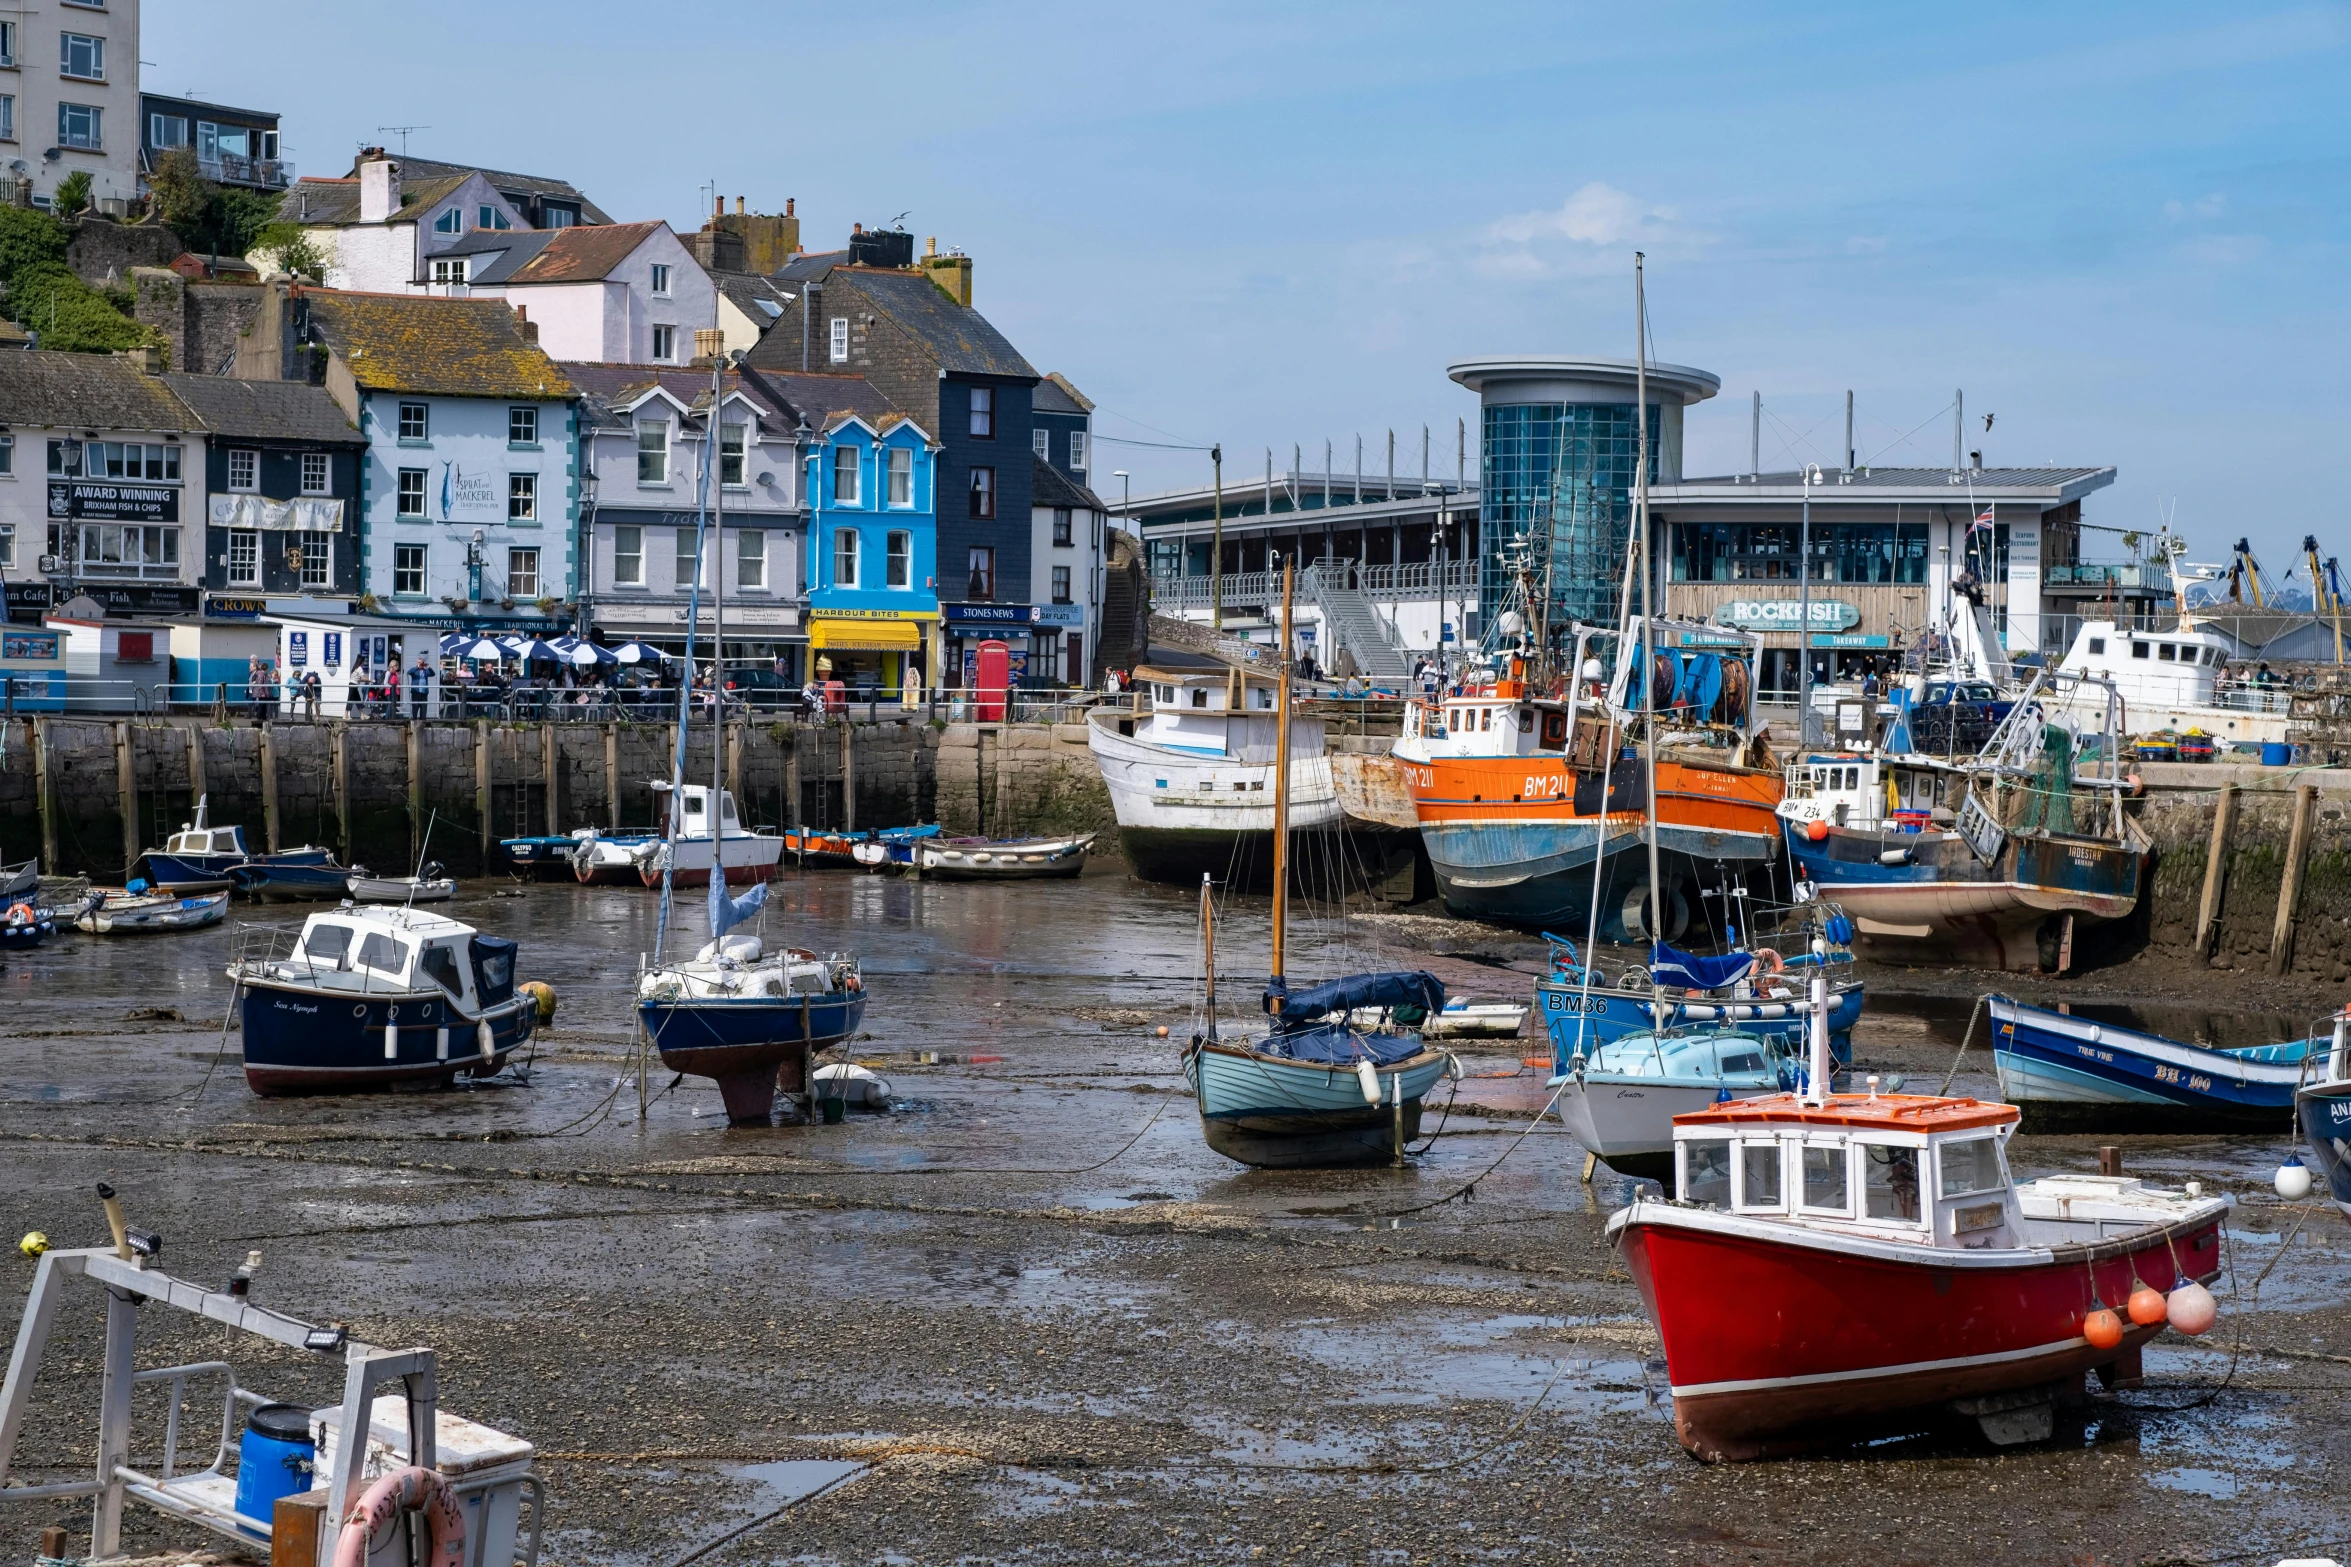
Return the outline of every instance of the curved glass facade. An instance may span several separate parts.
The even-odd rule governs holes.
[[[1481,533],[1486,546],[1482,556],[1480,605],[1489,628],[1510,596],[1511,558],[1526,545],[1539,575],[1548,555],[1550,588],[1547,619],[1555,631],[1573,619],[1608,626],[1616,617],[1631,521],[1631,494],[1639,433],[1634,404],[1583,403],[1489,404],[1483,410]],[[1660,408],[1649,405],[1650,483],[1657,483]]]

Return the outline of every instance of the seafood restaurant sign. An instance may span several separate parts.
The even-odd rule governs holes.
[[[1715,624],[1753,632],[1793,632],[1803,629],[1804,603],[1800,600],[1775,598],[1758,600],[1730,600],[1716,606],[1711,617]],[[1815,598],[1810,604],[1810,630],[1814,632],[1841,632],[1858,623],[1861,617],[1858,607],[1845,601]]]

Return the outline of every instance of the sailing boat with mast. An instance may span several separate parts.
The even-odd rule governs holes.
[[[1204,1139],[1212,1149],[1239,1162],[1263,1168],[1297,1168],[1400,1161],[1405,1145],[1418,1134],[1423,1096],[1450,1067],[1454,1058],[1425,1044],[1418,1025],[1444,1009],[1445,987],[1433,974],[1416,971],[1358,974],[1292,993],[1285,972],[1291,767],[1288,762],[1294,563],[1284,563],[1281,673],[1278,681],[1274,780],[1271,963],[1262,1003],[1272,1027],[1264,1035],[1245,1038],[1220,1035],[1216,1016],[1213,884],[1202,878],[1202,926],[1207,979],[1205,1026],[1185,1050],[1183,1068],[1200,1110]]]
[[[663,855],[656,960],[638,979],[639,1020],[665,1068],[716,1081],[730,1122],[765,1124],[772,1114],[782,1068],[797,1062],[800,1088],[808,1084],[808,1057],[855,1034],[866,1006],[860,966],[853,957],[788,948],[771,955],[758,935],[728,933],[763,909],[768,887],[764,881],[739,898],[726,892],[726,876],[705,874],[711,938],[689,961],[663,962],[672,914],[672,891],[680,870],[675,856]],[[695,580],[690,592],[686,668],[692,671],[703,563],[723,555],[723,486],[713,483],[715,452],[720,440],[725,360],[715,330],[711,333],[712,382],[701,478],[703,505],[698,511]],[[710,571],[714,622],[711,704],[712,780],[706,799],[731,802],[723,790],[724,660],[723,569]],[[677,748],[667,792],[670,803],[669,844],[680,843],[688,793],[684,776],[692,697],[690,679],[680,692]]]

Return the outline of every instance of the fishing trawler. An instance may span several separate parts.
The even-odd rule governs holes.
[[[241,867],[329,867],[331,854],[323,847],[306,846],[263,854],[252,853],[239,826],[217,827],[207,824],[208,796],[198,798],[194,819],[168,838],[164,848],[145,851],[134,871],[157,891],[179,895],[226,890],[237,884],[233,872]]]
[[[1135,671],[1136,689],[1149,705],[1137,711],[1103,706],[1088,713],[1088,743],[1112,800],[1122,848],[1136,875],[1149,880],[1191,885],[1203,874],[1242,887],[1263,888],[1272,868],[1272,791],[1277,759],[1276,678],[1240,666],[1178,670],[1145,667]],[[1326,754],[1325,723],[1317,717],[1292,713],[1288,734],[1292,786],[1287,862],[1294,876],[1325,866],[1378,873],[1410,852],[1411,834],[1345,811]]]
[[[1205,998],[1204,1027],[1185,1047],[1181,1066],[1198,1105],[1205,1142],[1226,1157],[1257,1167],[1290,1168],[1402,1161],[1409,1140],[1418,1135],[1423,1097],[1439,1078],[1458,1067],[1447,1053],[1427,1046],[1419,1027],[1446,1007],[1444,984],[1425,971],[1356,974],[1292,993],[1284,970],[1289,889],[1287,816],[1292,768],[1276,765],[1272,770],[1269,876],[1273,897],[1270,973],[1261,1001],[1272,1026],[1262,1035],[1226,1035],[1217,1016],[1213,877],[1200,876]],[[1290,690],[1286,664],[1274,690],[1274,756],[1289,754]],[[1294,567],[1285,563],[1281,630],[1284,649],[1291,643],[1291,597]]]
[[[1837,902],[1855,921],[1857,946],[1868,956],[2016,969],[2070,967],[2074,938],[2089,925],[2126,918],[2136,907],[2150,845],[2142,826],[2123,809],[2124,778],[2113,762],[2123,729],[2123,705],[2112,684],[2045,670],[2037,674],[1980,755],[1959,764],[1910,753],[1896,732],[1890,749],[1809,752],[1788,763],[1785,796],[1778,808],[1802,895]],[[2104,728],[2093,749],[2110,760],[2096,776],[2076,776],[2076,737],[2054,720],[2088,706],[2085,685],[2098,700]]]

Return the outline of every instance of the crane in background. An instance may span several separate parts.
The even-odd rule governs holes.
[[[2311,580],[2314,613],[2328,618],[2332,628],[2336,663],[2341,666],[2345,661],[2345,644],[2343,622],[2343,594],[2337,559],[2332,556],[2321,559],[2318,542],[2314,535],[2306,535],[2302,544]]]
[[[2256,609],[2266,607],[2263,595],[2263,572],[2252,552],[2248,538],[2241,537],[2235,544],[2233,558],[2228,575],[2230,602],[2242,604],[2248,603]]]

